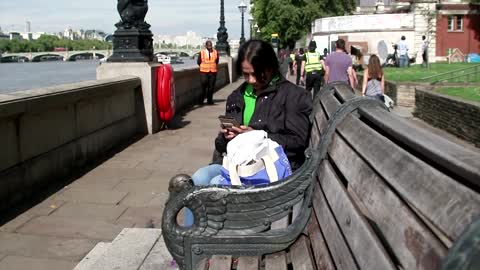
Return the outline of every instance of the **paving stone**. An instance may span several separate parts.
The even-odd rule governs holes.
[[[141,162],[138,160],[113,160],[111,159],[103,163],[98,167],[101,168],[116,168],[129,169],[134,168]]]
[[[133,226],[137,228],[161,228],[161,221],[163,212],[163,208],[159,207],[129,207],[119,218],[115,224],[119,224],[133,222],[134,224]]]
[[[100,179],[132,179],[132,178],[136,179],[147,178],[152,172],[149,170],[133,168],[134,169],[128,168],[104,168],[98,167],[86,174],[85,176],[92,177]]]
[[[49,215],[53,212],[55,211],[64,204],[65,204],[65,201],[59,200],[52,198],[48,198],[39,204],[31,208],[28,212],[32,212],[39,216],[45,216]]]
[[[15,230],[23,225],[35,217],[37,217],[37,215],[31,212],[25,212],[4,224],[0,227],[0,232],[14,232]]]
[[[98,178],[90,176],[88,177],[83,177],[79,179],[67,186],[68,188],[83,189],[104,190],[111,190],[122,181],[120,178],[113,179],[109,178]]]
[[[65,188],[57,197],[56,195],[56,199],[65,201],[76,202],[96,203],[105,204],[118,204],[127,194],[127,192],[118,191],[114,190],[96,190],[81,188],[83,189],[77,188]]]
[[[154,246],[146,258],[139,270],[155,270],[159,269],[170,270],[178,270],[178,265],[174,262],[172,257],[168,251],[162,236]]]
[[[88,239],[59,238],[57,237],[33,235],[26,234],[24,235],[16,233],[0,233],[0,253],[4,254],[22,256],[39,258],[58,259],[74,261],[80,261],[83,256],[94,247],[97,241]]]
[[[1,261],[0,262],[0,270],[33,270],[31,269],[40,270],[70,270],[74,267],[76,263],[71,261],[44,259],[27,257],[19,256],[8,256]]]
[[[103,221],[87,219],[80,219],[69,217],[64,217],[42,216],[33,219],[17,230],[18,233],[50,236],[74,238],[84,238],[102,240],[112,240],[124,227]]]
[[[68,202],[57,210],[50,216],[55,217],[72,217],[77,219],[92,220],[114,221],[126,210],[126,206],[116,205],[97,204],[85,203],[76,203]]]
[[[118,191],[129,192],[144,192],[155,193],[164,192],[168,190],[168,182],[171,176],[167,178],[163,179],[152,179],[144,181],[127,181],[127,180],[120,182],[116,187],[115,185],[114,190]],[[171,174],[174,175],[176,174]]]
[[[150,206],[163,208],[168,197],[168,193],[162,192],[158,193],[149,191],[141,191],[137,192],[130,192],[119,204],[132,207],[148,207]]]
[[[57,200],[48,199],[35,206],[2,225],[0,228],[0,232],[13,232],[20,227],[32,219],[38,216],[44,216],[48,215],[64,204],[66,202]]]

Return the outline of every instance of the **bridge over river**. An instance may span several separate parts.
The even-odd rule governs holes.
[[[100,59],[104,57],[108,57],[112,54],[112,50],[86,50],[82,51],[67,51],[45,52],[14,53],[5,53],[1,55],[1,59],[6,62],[36,62],[44,60],[61,58],[65,61],[75,61],[79,57],[92,58],[96,58]],[[155,49],[155,53],[159,53],[164,52],[182,54],[186,56],[192,56],[200,51],[200,49],[164,49]]]

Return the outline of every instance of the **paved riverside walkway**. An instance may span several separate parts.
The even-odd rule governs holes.
[[[171,177],[179,172],[191,174],[198,168],[208,164],[211,158],[219,123],[217,117],[224,112],[226,96],[242,83],[239,81],[225,87],[214,95],[215,105],[196,107],[177,117],[169,129],[144,137],[130,145],[93,169],[51,195],[43,201],[12,219],[0,227],[0,270],[45,270],[70,270],[99,242],[104,241],[111,242],[125,227],[160,228],[164,204],[168,196],[168,183]]]
[[[223,113],[225,99],[230,92],[241,84],[241,80],[225,87],[215,94],[216,105],[211,106],[195,107],[176,118],[175,123],[168,129],[153,135],[146,136],[130,145],[93,169],[73,181],[33,207],[21,213],[0,227],[0,270],[22,270],[26,269],[47,270],[70,270],[99,242],[111,242],[124,227],[160,228],[161,219],[164,203],[168,195],[167,189],[169,178],[179,172],[191,174],[199,167],[206,165],[210,160],[213,149],[213,142],[219,126],[217,116]],[[411,120],[410,112],[401,109],[394,111]],[[437,135],[448,133],[432,128]],[[448,139],[453,136],[445,135]]]

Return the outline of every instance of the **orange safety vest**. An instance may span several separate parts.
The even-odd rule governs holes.
[[[201,53],[201,57],[200,72],[205,73],[211,72],[216,74],[217,70],[217,65],[216,61],[218,53],[214,48],[210,53],[210,57],[208,57],[208,55],[207,50],[202,50]]]

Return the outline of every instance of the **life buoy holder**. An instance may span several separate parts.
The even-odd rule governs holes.
[[[160,120],[164,122],[168,122],[172,119],[175,114],[176,104],[175,93],[175,89],[174,74],[172,66],[168,64],[165,64],[158,67],[157,70],[156,92],[158,116]]]

